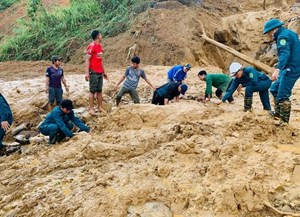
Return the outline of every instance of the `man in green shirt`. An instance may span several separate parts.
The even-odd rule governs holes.
[[[210,101],[210,99],[212,96],[212,87],[218,88],[216,89],[215,95],[220,99],[222,98],[223,94],[223,92],[226,92],[232,81],[232,78],[229,76],[225,74],[207,74],[207,72],[203,70],[201,70],[198,74],[199,79],[206,82],[205,98],[203,99],[206,101]],[[234,101],[233,97],[231,97],[227,100],[230,102]]]

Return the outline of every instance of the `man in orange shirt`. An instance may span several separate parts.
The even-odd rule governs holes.
[[[89,111],[91,115],[95,115],[94,104],[94,96],[96,96],[98,103],[98,108],[100,112],[104,112],[105,114],[105,111],[102,106],[102,94],[103,80],[103,76],[108,81],[108,77],[104,70],[104,68],[102,62],[103,49],[100,43],[102,39],[102,36],[98,30],[94,30],[91,34],[93,41],[87,48],[86,57],[86,67],[85,69],[86,73],[85,77],[86,81],[89,81],[89,108],[90,106]]]

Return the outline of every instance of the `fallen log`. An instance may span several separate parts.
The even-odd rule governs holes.
[[[201,37],[206,40],[205,41],[222,49],[230,53],[239,58],[252,65],[258,69],[266,73],[267,74],[272,75],[274,71],[275,70],[271,67],[263,63],[248,56],[239,52],[234,49],[216,41],[210,38],[204,34],[201,35]]]

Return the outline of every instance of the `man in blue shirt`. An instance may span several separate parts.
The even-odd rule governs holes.
[[[13,116],[9,105],[2,94],[0,92],[0,120],[1,124],[0,131],[0,156],[2,156],[6,154],[6,148],[4,144],[2,142],[5,135],[6,131],[8,131],[13,121]]]
[[[276,125],[287,125],[289,121],[291,109],[291,102],[289,98],[291,95],[293,86],[300,76],[300,44],[298,35],[294,32],[283,27],[284,23],[277,19],[271,19],[265,23],[263,33],[268,35],[272,41],[275,40],[277,47],[278,59],[278,63],[272,75],[272,80],[275,81],[271,86],[270,91],[274,97],[275,107],[275,117],[280,118],[280,122]]]
[[[168,105],[170,100],[171,100],[176,97],[176,100],[177,102],[180,94],[184,95],[188,88],[189,87],[185,84],[178,83],[174,82],[169,82],[171,83],[167,83],[159,87],[154,91],[152,100],[152,104],[159,105]]]
[[[69,92],[69,87],[66,82],[64,75],[63,69],[60,67],[62,58],[56,55],[55,55],[51,57],[52,65],[53,66],[48,67],[46,71],[45,90],[46,93],[48,93],[49,107],[49,111],[51,111],[53,107],[55,100],[57,105],[61,103],[63,96],[63,91],[61,83],[63,83],[65,87],[67,92]]]
[[[167,74],[168,78],[167,77],[167,82],[172,82],[183,83],[187,76],[187,72],[191,69],[191,65],[189,64],[185,64],[184,66],[178,65],[175,66],[169,70]]]
[[[73,138],[74,134],[71,130],[73,129],[74,125],[75,124],[80,130],[81,131],[90,132],[90,128],[85,125],[81,120],[74,115],[73,106],[73,104],[71,100],[66,99],[62,101],[60,105],[55,107],[46,117],[44,121],[42,123],[39,128],[40,132],[44,135],[49,135],[49,144],[54,144],[61,141],[66,137],[68,137]]]
[[[269,93],[268,89],[270,88],[272,82],[268,76],[252,67],[247,67],[243,68],[241,64],[234,61],[229,67],[230,75],[235,77],[232,82],[229,88],[225,94],[220,102],[217,102],[217,104],[220,104],[231,98],[236,89],[241,85],[245,87],[244,110],[245,112],[253,110],[252,109],[253,92],[259,92],[260,99],[263,105],[263,109],[268,111],[269,114],[272,114],[271,109],[269,98]]]

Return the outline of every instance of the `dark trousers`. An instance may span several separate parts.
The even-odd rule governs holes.
[[[157,105],[164,105],[164,98],[160,96],[159,95],[157,92],[158,91],[154,91],[152,99],[152,102],[150,103]]]
[[[50,138],[52,138],[58,135],[58,133],[63,134],[61,130],[60,130],[56,124],[47,124],[49,125],[42,126],[39,128],[40,132],[44,135],[49,135]],[[66,125],[69,130],[73,129],[74,125],[73,123],[68,122]]]
[[[273,82],[269,79],[265,80],[262,80],[257,83],[257,85],[253,86],[246,86],[245,93],[245,98],[252,98],[254,92],[259,92],[260,99],[262,104],[263,104],[263,108],[266,110],[271,110],[270,102],[269,97],[269,89],[272,83]]]

